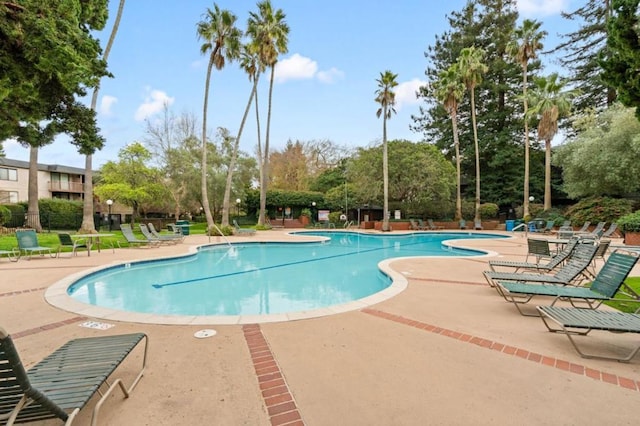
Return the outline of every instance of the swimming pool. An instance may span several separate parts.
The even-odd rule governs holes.
[[[346,306],[358,301],[364,301],[380,293],[385,299],[403,290],[407,280],[387,270],[381,272],[378,263],[399,257],[418,256],[476,256],[486,254],[480,251],[454,248],[443,244],[446,240],[477,238],[499,238],[499,235],[463,233],[418,233],[398,235],[332,231],[328,232],[303,232],[293,233],[318,237],[318,242],[261,243],[203,246],[195,254],[173,258],[127,263],[109,267],[91,273],[68,284],[65,292],[77,302],[119,312],[133,312],[143,316],[174,316],[196,318],[225,317],[231,322],[252,317],[291,318],[292,313],[306,313],[327,310],[335,312]]]

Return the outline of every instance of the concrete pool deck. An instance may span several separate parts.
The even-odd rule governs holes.
[[[234,325],[209,324],[161,325],[110,320],[63,310],[46,303],[44,292],[53,284],[70,275],[115,262],[170,256],[208,242],[206,236],[190,235],[181,245],[153,248],[104,250],[89,257],[82,252],[76,257],[23,259],[14,264],[0,258],[0,325],[11,334],[27,369],[71,338],[143,331],[149,335],[148,367],[143,379],[128,400],[115,391],[101,409],[100,425],[262,425],[277,424],[336,425],[511,424],[636,424],[635,407],[640,396],[640,354],[628,364],[580,358],[565,336],[548,332],[540,319],[521,316],[488,285],[481,274],[490,259],[524,260],[527,245],[523,234],[510,239],[454,240],[453,245],[489,250],[498,254],[492,257],[402,259],[389,262],[389,266],[407,279],[407,288],[392,298],[353,311],[295,321]],[[580,339],[585,346],[623,352],[638,344],[639,335],[597,333]],[[232,241],[291,240],[284,230],[260,231],[253,237],[230,237]],[[135,351],[119,370],[130,381],[141,354]],[[115,325],[106,331],[78,326],[89,320]],[[81,412],[76,424],[88,424],[95,400]],[[206,327],[218,331],[214,337],[195,339],[194,333]],[[542,297],[530,305],[546,303]],[[40,424],[55,425],[60,421],[48,421]],[[640,275],[639,266],[631,274]]]

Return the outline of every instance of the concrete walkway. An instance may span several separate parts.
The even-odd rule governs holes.
[[[491,257],[403,259],[391,262],[391,267],[409,280],[408,289],[391,299],[359,310],[324,317],[287,322],[235,325],[159,325],[109,321],[65,311],[47,304],[43,295],[48,287],[67,276],[91,268],[120,261],[165,256],[188,251],[208,241],[206,236],[190,235],[182,245],[149,249],[118,249],[69,258],[36,258],[12,263],[0,258],[0,324],[13,336],[27,369],[71,338],[142,331],[148,334],[150,342],[147,373],[128,400],[115,391],[102,408],[100,425],[280,425],[284,424],[329,425],[517,424],[527,425],[562,424],[637,424],[636,406],[640,397],[640,354],[628,364],[579,358],[566,337],[548,332],[540,319],[522,316],[485,283],[482,273]],[[525,260],[526,246],[524,235],[508,239],[454,241],[455,245],[489,250],[506,260]],[[579,339],[589,347],[624,352],[638,343],[639,336],[596,333]],[[291,240],[285,231],[259,231],[255,237],[230,237],[234,240]],[[125,378],[132,377],[141,353],[136,353],[119,368]],[[105,331],[78,326],[88,320],[112,323],[116,326]],[[203,339],[194,338],[195,331],[213,327],[218,335]],[[94,402],[82,411],[76,424],[88,424]],[[531,306],[548,301],[541,298]],[[53,420],[42,424],[61,424]]]

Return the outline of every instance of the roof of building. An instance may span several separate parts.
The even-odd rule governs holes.
[[[38,170],[43,171],[62,173],[85,175],[85,168],[80,168],[55,164],[51,165],[39,163],[37,164]],[[25,169],[29,169],[29,162],[27,161],[16,160],[0,157],[0,166],[7,166]]]

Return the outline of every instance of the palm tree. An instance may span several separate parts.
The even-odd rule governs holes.
[[[459,70],[462,80],[470,94],[471,112],[474,139],[475,155],[476,179],[475,214],[474,220],[480,220],[480,171],[479,148],[477,130],[475,103],[475,87],[482,82],[482,75],[488,71],[488,67],[483,61],[485,53],[483,49],[474,46],[462,49],[457,62]]]
[[[380,73],[380,77],[376,81],[378,84],[375,101],[380,104],[380,108],[376,112],[377,117],[383,116],[383,195],[384,199],[383,210],[383,220],[382,231],[389,231],[389,214],[388,197],[389,193],[388,162],[387,131],[386,121],[391,117],[391,114],[396,112],[394,108],[395,102],[395,94],[392,89],[398,85],[396,80],[397,75],[388,70]]]
[[[568,115],[571,109],[571,101],[576,95],[578,91],[572,90],[563,90],[567,84],[567,80],[559,79],[558,74],[554,73],[546,77],[539,77],[534,79],[535,87],[529,95],[529,101],[531,105],[530,113],[524,118],[536,117],[539,119],[538,128],[538,138],[545,141],[545,179],[544,210],[551,209],[551,141],[558,131],[558,120]]]
[[[242,33],[235,25],[237,16],[228,10],[221,10],[218,5],[214,2],[214,11],[208,8],[203,20],[197,24],[197,33],[199,38],[205,40],[200,49],[202,54],[210,52],[205,85],[205,90],[203,106],[202,149],[201,174],[201,183],[202,203],[206,218],[209,231],[215,226],[209,203],[207,188],[207,135],[206,137],[208,103],[211,74],[213,66],[218,70],[224,68],[226,60],[231,61],[237,57],[239,53]]]
[[[83,218],[80,231],[86,233],[95,230],[94,214],[94,207],[92,173],[92,154],[85,155],[85,177],[83,208]],[[118,30],[126,0],[120,0],[117,13],[115,19],[107,44],[104,51],[102,59],[107,62],[112,47]],[[95,112],[97,105],[98,93],[101,86],[97,85],[94,89],[92,95],[90,108]]]
[[[459,138],[457,126],[457,115],[459,104],[463,97],[465,88],[460,75],[459,69],[457,64],[452,64],[449,68],[439,73],[438,80],[433,83],[433,87],[435,96],[442,104],[451,117],[455,152],[457,180],[456,209],[455,219],[458,220],[462,219],[461,182],[461,168],[459,142]]]
[[[286,15],[281,9],[273,10],[270,0],[265,0],[258,3],[258,13],[250,12],[247,32],[257,43],[260,63],[270,68],[270,78],[267,121],[264,148],[261,152],[262,158],[258,159],[260,163],[260,209],[258,223],[263,226],[265,222],[267,184],[269,153],[269,143],[272,106],[272,98],[275,67],[279,55],[287,53],[289,27],[285,21]]]
[[[528,64],[531,59],[537,58],[537,52],[544,47],[540,40],[545,37],[547,33],[539,30],[542,23],[526,19],[523,21],[522,25],[514,31],[512,39],[507,47],[508,51],[512,56],[522,67],[523,83],[523,96],[524,116],[527,117],[528,105],[527,92],[528,80]],[[523,216],[526,217],[529,215],[529,188],[530,174],[529,167],[530,149],[528,120],[524,119],[525,153],[524,187]]]
[[[252,103],[257,91],[257,86],[260,74],[264,71],[264,67],[259,63],[259,59],[257,55],[257,48],[255,43],[251,43],[243,45],[239,58],[241,68],[246,72],[250,81],[253,81],[252,90],[236,137],[228,170],[224,196],[223,205],[223,212],[221,226],[229,226],[230,199],[231,189],[234,170],[236,165],[240,140],[247,117]]]

